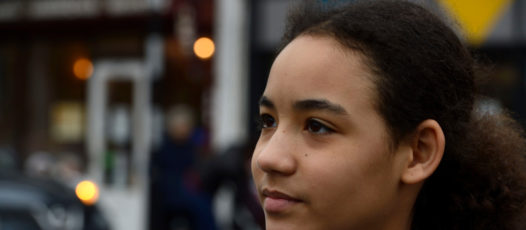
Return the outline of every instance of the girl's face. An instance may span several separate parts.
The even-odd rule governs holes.
[[[403,168],[407,161],[398,151],[409,151],[402,144],[393,149],[389,148],[389,138],[385,124],[379,113],[375,109],[375,88],[371,80],[372,76],[359,55],[344,48],[332,38],[325,37],[301,36],[290,43],[279,55],[273,64],[266,88],[260,101],[260,115],[262,123],[262,130],[252,158],[252,172],[259,194],[259,198],[265,213],[267,229],[394,229],[392,225],[398,225],[397,213],[405,213],[400,204],[404,198],[399,196],[400,177]]]

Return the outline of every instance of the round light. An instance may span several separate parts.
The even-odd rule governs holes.
[[[87,79],[92,75],[93,71],[93,66],[92,62],[88,59],[84,58],[79,58],[81,59],[76,60],[73,67],[73,71],[76,78],[77,77],[78,79],[85,80]]]
[[[91,181],[85,180],[77,184],[75,191],[77,196],[81,201],[82,202],[87,205],[91,205],[95,203],[98,200],[99,192],[97,185]]]
[[[201,59],[207,59],[211,57],[214,54],[215,50],[215,46],[213,41],[209,38],[205,37],[201,37],[195,41],[195,42],[193,47],[195,55]]]

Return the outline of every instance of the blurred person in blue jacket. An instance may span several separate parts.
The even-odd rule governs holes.
[[[150,227],[153,229],[186,229],[209,230],[216,229],[211,207],[211,201],[210,196],[202,191],[200,187],[200,178],[197,172],[198,154],[198,149],[203,145],[201,136],[203,135],[194,125],[194,116],[192,110],[188,107],[184,105],[177,105],[170,110],[167,117],[167,129],[160,147],[152,156],[151,165],[152,188],[151,195],[151,223]]]

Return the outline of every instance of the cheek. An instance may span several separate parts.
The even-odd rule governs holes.
[[[253,178],[255,179],[256,178],[257,170],[257,165],[256,163],[257,155],[255,151],[257,150],[254,150],[254,151],[251,158],[250,165],[251,170]]]
[[[252,171],[252,176],[257,185],[258,180],[257,179],[261,176],[262,172],[260,168],[259,168],[257,164],[257,160],[259,155],[259,144],[257,144],[253,151],[250,163],[251,173]]]
[[[308,184],[311,186],[311,191],[322,193],[330,193],[334,195],[341,192],[344,193],[350,190],[354,186],[349,186],[354,181],[358,182],[355,178],[359,177],[360,172],[358,163],[344,157],[330,156],[313,157],[309,156],[310,159],[306,160],[303,165],[305,169],[303,172],[306,178],[312,182]],[[324,198],[332,199],[331,195]]]
[[[368,202],[373,202],[374,196],[378,195],[385,191],[383,186],[389,183],[391,171],[390,161],[386,157],[388,152],[381,148],[355,148],[351,147],[343,148],[338,151],[334,151],[324,156],[314,157],[304,163],[305,172],[303,172],[310,182],[309,189],[312,193],[313,199],[322,210],[331,210],[352,209],[360,207]]]

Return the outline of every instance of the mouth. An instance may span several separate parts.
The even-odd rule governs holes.
[[[264,189],[262,193],[263,197],[264,197],[263,202],[263,207],[266,212],[270,214],[278,214],[283,213],[290,209],[294,206],[304,201],[286,194],[276,190]]]

